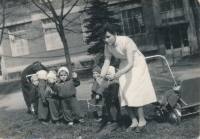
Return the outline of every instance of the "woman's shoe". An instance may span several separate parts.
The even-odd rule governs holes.
[[[141,134],[139,133],[143,132],[147,125],[146,123],[144,126],[137,126],[136,130],[136,134]]]
[[[126,132],[130,132],[133,131],[138,127],[136,126],[132,127],[128,127],[126,130]]]

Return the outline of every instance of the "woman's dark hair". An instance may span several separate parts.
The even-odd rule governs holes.
[[[105,23],[102,28],[101,33],[102,36],[104,36],[106,32],[108,32],[114,35],[116,34],[120,34],[121,33],[121,29],[119,25],[115,24],[107,23]]]
[[[36,72],[42,69],[41,62],[37,61],[32,64],[32,69]]]

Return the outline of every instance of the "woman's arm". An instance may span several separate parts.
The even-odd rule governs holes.
[[[118,78],[123,74],[131,70],[133,66],[134,52],[129,52],[131,53],[127,53],[127,58],[128,64],[122,69],[117,72],[114,77],[117,78]]]
[[[104,63],[101,71],[100,77],[105,77],[108,71],[110,64],[111,57],[105,57]]]
[[[127,58],[128,64],[122,69],[121,70],[122,73],[125,73],[132,69],[133,65],[134,53],[135,52],[130,52],[132,53],[127,53]]]

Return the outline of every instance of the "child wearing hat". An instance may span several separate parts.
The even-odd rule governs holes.
[[[33,115],[37,115],[38,103],[39,96],[38,95],[38,90],[39,80],[37,75],[36,74],[32,74],[34,75],[31,75],[30,82],[31,80],[30,88],[31,86],[30,92],[31,98],[30,96],[31,102],[31,108],[30,109]]]
[[[47,72],[45,70],[41,70],[36,73],[39,79],[38,92],[39,96],[38,105],[38,120],[39,120],[44,124],[48,124],[49,116],[49,112],[48,103],[46,99],[46,96],[45,91],[47,87],[46,79],[47,77]]]
[[[80,81],[76,73],[74,71],[72,74],[72,78],[69,78],[69,70],[65,67],[61,67],[58,71],[58,75],[60,79],[60,82],[56,84],[57,92],[61,100],[61,106],[63,119],[68,122],[68,125],[73,125],[74,120],[78,120],[80,123],[84,122],[83,119],[84,115],[83,115],[78,102],[76,95],[77,92],[75,87],[79,86],[80,85]]]
[[[56,74],[54,72],[50,71],[49,72],[47,75],[47,86],[45,91],[45,95],[48,102],[48,105],[49,109],[52,122],[56,124],[57,125],[59,125],[61,115],[61,111],[59,97],[56,91],[56,79],[57,81]]]
[[[97,92],[98,94],[102,94],[105,100],[106,108],[108,113],[109,123],[113,123],[116,124],[121,118],[121,114],[119,101],[118,97],[119,85],[118,80],[114,79],[115,72],[115,68],[113,66],[109,66],[109,67],[108,71],[106,75],[106,79],[103,80],[105,81],[101,83],[101,87]]]
[[[96,123],[97,122],[101,122],[102,120],[103,112],[103,108],[104,102],[103,98],[101,94],[97,94],[98,89],[100,88],[100,84],[97,82],[97,78],[101,77],[100,76],[101,70],[102,69],[98,66],[96,67],[92,70],[94,79],[93,84],[91,90],[92,94],[91,96],[94,101],[95,105],[96,105],[96,109],[95,112],[97,115]]]

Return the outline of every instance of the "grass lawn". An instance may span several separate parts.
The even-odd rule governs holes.
[[[77,138],[81,139],[81,137],[84,139],[133,139],[131,138],[138,139],[195,139],[199,136],[199,132],[200,116],[198,115],[189,116],[183,119],[182,120],[180,125],[172,125],[168,122],[164,123],[159,123],[153,120],[149,121],[147,126],[144,132],[140,135],[136,135],[134,132],[126,133],[125,130],[131,122],[124,109],[122,107],[122,121],[115,130],[111,125],[106,125],[106,123],[95,123],[93,113],[88,111],[88,110],[86,101],[79,101],[80,105],[82,109],[85,114],[85,123],[81,124],[76,124],[72,127],[67,126],[66,124],[62,123],[58,125],[53,124],[45,125],[41,123],[31,115],[27,114],[25,109],[4,111],[4,107],[0,109],[1,114],[0,115],[0,138],[12,138],[16,139],[29,138],[43,138],[48,139],[52,138],[63,139],[77,139]],[[150,114],[153,111],[154,107],[153,105],[149,105],[145,107],[145,111],[146,115]]]

